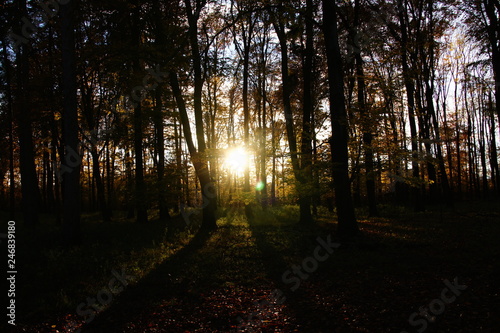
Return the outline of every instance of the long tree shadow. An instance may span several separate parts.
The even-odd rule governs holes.
[[[176,253],[159,265],[146,276],[133,285],[126,289],[116,297],[108,308],[96,315],[94,319],[81,328],[81,332],[120,332],[127,329],[123,326],[139,314],[154,306],[154,304],[162,300],[172,298],[183,292],[180,287],[172,288],[173,280],[181,265],[204,246],[212,234],[205,232],[199,232],[189,243]]]
[[[311,295],[306,285],[309,277],[316,272],[306,273],[301,266],[300,273],[298,271],[303,261],[299,261],[292,265],[285,261],[282,253],[273,245],[269,235],[276,226],[266,226],[257,223],[256,219],[253,215],[246,212],[248,223],[257,247],[261,251],[264,265],[267,271],[268,276],[278,288],[274,291],[283,296],[280,299],[289,311],[291,316],[295,319],[298,330],[306,332],[331,332],[335,330],[331,322],[335,322],[329,313],[319,306],[315,300],[322,295]],[[300,247],[297,252],[304,253],[310,253],[309,256],[313,255],[314,247],[312,241],[311,231],[305,231],[304,234],[299,235],[297,244]],[[296,226],[290,226],[294,229],[301,229]],[[327,266],[328,262],[318,264]],[[302,258],[307,258],[307,254]]]

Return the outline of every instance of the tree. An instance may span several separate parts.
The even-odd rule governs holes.
[[[303,107],[302,132],[301,133],[302,139],[301,148],[305,150],[300,152],[302,156],[300,159],[299,156],[291,97],[293,88],[293,80],[290,74],[289,61],[289,50],[287,34],[288,25],[283,4],[279,4],[275,12],[271,12],[273,26],[279,41],[280,48],[281,62],[282,100],[285,119],[286,132],[290,154],[292,169],[295,177],[300,211],[299,223],[308,225],[312,222],[311,207],[311,192],[309,189],[312,179],[311,168],[312,150],[310,141],[312,137],[311,118],[312,98],[310,91],[311,78],[305,73],[305,99]],[[309,34],[307,38],[305,67],[304,71],[311,70],[307,66],[313,67],[311,63],[312,59],[313,44],[311,33],[312,25],[312,3],[308,3],[306,19],[310,21],[306,29]]]
[[[336,204],[338,219],[338,234],[342,237],[350,238],[357,235],[359,231],[356,219],[352,200],[348,169],[348,125],[344,94],[344,77],[342,65],[342,59],[339,44],[337,25],[337,6],[333,0],[323,0],[323,32],[325,44],[328,70],[330,112],[332,131],[332,136],[330,140],[332,155],[332,166]]]
[[[20,161],[21,184],[22,196],[22,206],[25,225],[33,226],[39,223],[40,196],[35,164],[34,148],[32,134],[32,114],[30,111],[29,88],[29,61],[28,57],[30,46],[29,41],[17,46],[16,62],[17,70],[17,88],[16,95],[17,117],[19,129]],[[23,17],[27,17],[26,0],[22,0],[17,3],[18,7],[18,19],[19,25],[16,29],[17,36],[22,34]]]
[[[376,200],[376,188],[374,164],[373,141],[373,135],[374,119],[372,119],[371,112],[367,103],[366,92],[366,87],[362,49],[360,41],[362,35],[361,30],[361,20],[360,15],[361,7],[360,0],[354,0],[354,15],[352,27],[349,27],[349,41],[352,51],[354,59],[355,72],[357,89],[357,107],[359,111],[361,126],[363,150],[366,179],[366,189],[368,201],[369,215],[374,216],[378,215]],[[351,23],[345,22],[346,26]]]
[[[236,1],[236,5],[240,13],[244,13],[238,21],[239,25],[235,25],[235,30],[237,30],[241,36],[243,46],[239,45],[236,38],[237,34],[235,32],[235,44],[243,63],[243,70],[242,77],[243,75],[242,92],[243,106],[244,128],[244,144],[247,150],[249,149],[250,137],[249,125],[250,119],[250,110],[248,93],[249,91],[249,77],[250,55],[251,42],[253,38],[254,28],[257,21],[251,10],[249,10],[249,3],[245,1]],[[249,165],[246,165],[244,175],[244,191],[249,192],[250,190],[250,172]]]
[[[63,189],[63,237],[66,244],[72,246],[81,243],[80,234],[80,164],[81,158],[79,154],[78,124],[76,70],[75,41],[74,25],[75,19],[74,13],[76,2],[72,1],[60,7],[61,29],[62,76],[63,88],[63,135],[65,146],[65,153],[62,163],[67,163],[63,177],[62,185]]]
[[[495,79],[495,97],[497,108],[497,115],[500,121],[500,98],[500,17],[500,3],[496,0],[482,0],[478,1],[473,1],[475,8],[483,19],[479,21],[485,26],[490,47],[492,65]]]
[[[155,108],[154,111],[154,118],[156,143],[156,150],[158,154],[157,171],[158,200],[159,216],[160,220],[166,220],[170,219],[170,216],[166,202],[166,193],[165,170],[165,145],[164,126],[163,103],[163,85],[158,84],[154,93]],[[156,40],[155,43],[159,50],[166,44],[165,35],[163,31],[162,18],[162,10],[158,3],[154,3],[155,12],[154,19]]]
[[[144,178],[143,147],[143,120],[142,95],[135,100],[133,117],[134,139],[135,167],[136,165],[135,176],[135,190],[137,214],[136,221],[139,223],[144,223],[148,221],[146,198],[146,186]],[[143,72],[141,62],[141,53],[140,55],[142,35],[141,34],[142,30],[141,25],[141,7],[140,3],[136,2],[131,13],[132,29],[132,42],[135,47],[135,54],[132,60],[132,66],[133,76],[136,80],[132,86],[132,90],[135,89],[137,82],[140,86],[140,77]],[[137,93],[141,95],[142,91]]]
[[[7,50],[8,46],[7,41],[2,40],[2,56],[4,70],[7,100],[6,106],[7,110],[8,135],[9,155],[9,218],[14,221],[15,217],[15,185],[14,162],[14,130],[13,126],[14,120],[14,115],[13,96],[11,87],[12,73],[11,65]]]
[[[97,193],[98,205],[101,211],[103,221],[107,222],[111,221],[111,210],[105,196],[105,185],[101,175],[100,153],[97,140],[99,131],[99,124],[101,113],[101,107],[102,103],[95,104],[96,79],[90,76],[100,76],[97,69],[96,73],[92,73],[84,72],[81,87],[82,112],[87,125],[90,135],[88,139],[90,146],[90,153],[92,157],[92,175],[95,181]]]
[[[196,135],[198,146],[197,150],[192,143],[188,145],[192,161],[199,179],[202,192],[203,202],[203,217],[202,230],[209,231],[217,228],[215,215],[217,207],[216,194],[216,189],[211,177],[207,161],[204,125],[203,120],[202,97],[203,81],[201,56],[198,41],[198,22],[201,12],[206,4],[206,0],[195,0],[193,6],[190,0],[184,0],[185,9],[188,23],[188,38],[191,49],[191,57],[194,75],[194,86],[193,99],[195,119]],[[181,101],[181,94],[176,81],[176,75],[171,74],[171,78],[172,88],[177,101],[186,140],[191,137],[191,133],[189,129],[189,122],[184,104]]]

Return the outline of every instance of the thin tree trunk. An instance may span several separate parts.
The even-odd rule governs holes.
[[[376,201],[376,190],[374,166],[372,142],[373,140],[372,127],[372,120],[366,104],[366,99],[365,94],[366,88],[364,71],[363,66],[363,60],[361,54],[361,48],[358,39],[360,0],[355,0],[355,27],[351,42],[354,44],[357,82],[358,89],[357,90],[357,98],[361,119],[363,142],[363,151],[365,159],[366,183],[369,211],[369,216],[378,216],[378,213]]]
[[[93,88],[84,83],[81,89],[82,101],[83,110],[90,134],[90,154],[92,158],[92,177],[89,170],[89,180],[92,186],[90,186],[91,194],[91,206],[93,210],[95,207],[95,199],[94,184],[97,194],[97,205],[101,212],[103,221],[107,222],[111,221],[111,213],[108,205],[106,201],[105,188],[101,173],[99,154],[97,144],[98,144],[97,140],[98,126],[96,126],[97,121],[93,103]]]
[[[282,95],[285,120],[286,131],[290,152],[292,167],[296,182],[296,187],[299,199],[300,213],[299,223],[304,224],[309,224],[312,220],[310,209],[310,195],[305,193],[307,192],[305,178],[302,172],[298,156],[297,141],[294,128],[293,114],[292,110],[290,97],[292,92],[291,81],[289,73],[288,56],[288,48],[285,30],[285,27],[280,19],[275,19],[273,23],[275,30],[279,40],[281,53],[281,70],[283,97]],[[309,127],[310,125],[310,118],[309,120]]]
[[[113,183],[114,173],[111,171],[114,170],[114,158],[112,159],[110,155],[111,155],[109,145],[109,139],[106,139],[105,146],[105,150],[106,178],[107,200],[107,204],[108,204],[111,217],[112,217],[112,209],[114,208],[113,197]]]
[[[418,158],[419,149],[418,142],[418,134],[415,119],[415,95],[414,97],[415,88],[414,79],[410,71],[408,63],[408,39],[407,22],[405,12],[406,10],[403,5],[402,0],[398,0],[398,4],[399,18],[401,30],[401,57],[404,81],[406,89],[408,108],[408,116],[410,128],[412,159],[412,170],[413,182],[417,183],[412,185],[412,191],[414,202],[414,207],[416,211],[423,211],[423,206],[419,182],[420,182],[420,170]]]
[[[490,132],[491,137],[490,142],[490,155],[491,177],[492,181],[497,194],[500,194],[500,173],[498,161],[498,156],[497,151],[496,140],[495,117],[493,109],[493,104],[491,94],[489,94],[488,108],[489,106]]]
[[[102,218],[104,222],[111,222],[111,215],[110,211],[109,206],[106,201],[105,188],[103,180],[101,174],[99,156],[97,149],[98,148],[93,145],[90,152],[92,157],[93,176],[95,183],[97,194],[98,205],[101,211]]]
[[[129,148],[127,146],[124,160],[125,164],[127,189],[126,203],[127,215],[127,219],[135,218],[135,201],[133,198],[134,194],[133,185],[134,181],[132,173],[132,161],[133,159],[130,154]]]
[[[267,172],[266,168],[267,154],[266,144],[267,140],[267,101],[266,72],[265,70],[266,66],[264,61],[263,70],[263,77],[261,85],[262,93],[262,122],[261,129],[262,127],[261,140],[261,164],[260,166],[261,170],[260,181],[262,182],[261,197],[261,204],[264,209],[266,208],[268,203],[267,190]]]
[[[479,142],[480,156],[482,176],[482,190],[483,196],[484,198],[488,197],[489,192],[489,188],[487,175],[488,175],[486,159],[486,149],[485,145],[486,145],[484,136],[485,132],[485,125],[486,119],[484,118],[480,120],[481,122],[480,126],[481,128],[480,133],[477,133],[480,135]]]
[[[271,188],[271,206],[275,206],[277,201],[276,198],[276,132],[274,116],[274,111],[273,113],[271,109],[271,131],[272,129],[271,138],[272,160],[272,167]]]
[[[156,149],[158,152],[157,179],[158,200],[159,214],[159,219],[163,221],[170,219],[170,216],[167,205],[165,195],[167,185],[165,181],[165,162],[164,131],[162,107],[162,90],[161,86],[157,86],[155,93],[155,102],[156,100],[154,120],[155,118],[156,142]]]
[[[245,147],[248,151],[250,147],[249,144],[250,137],[249,136],[249,127],[250,113],[248,99],[248,88],[249,66],[250,40],[249,42],[244,36],[243,64],[243,85],[242,89],[243,107],[244,129],[244,143]],[[246,163],[244,173],[244,191],[249,193],[250,189],[250,174],[249,163]]]
[[[217,206],[216,199],[216,193],[213,192],[214,185],[211,181],[207,163],[206,160],[201,152],[197,151],[193,141],[186,106],[180,90],[177,74],[171,71],[170,76],[170,81],[173,94],[176,100],[181,122],[183,127],[184,135],[185,139],[191,158],[194,167],[200,183],[202,195],[203,220],[201,228],[205,231],[213,230],[217,228],[216,219],[215,215]]]
[[[3,63],[5,74],[5,85],[7,101],[7,110],[8,134],[9,156],[9,220],[15,220],[15,186],[14,163],[14,135],[13,128],[14,116],[13,99],[11,87],[12,82],[11,69],[11,64],[8,57],[7,48],[7,43],[2,38],[3,59]]]
[[[180,127],[181,125],[177,123],[177,117],[174,117],[173,122],[174,120],[174,139],[175,145],[176,167],[177,172],[176,177],[175,185],[176,183],[175,191],[174,195],[175,195],[177,199],[176,205],[174,209],[175,213],[178,213],[181,206],[185,202],[185,198],[183,196],[182,182],[183,176],[182,154],[181,145],[181,138],[180,133],[182,129]]]
[[[306,0],[306,14],[305,18],[306,32],[306,46],[304,54],[303,77],[303,117],[302,121],[300,169],[303,179],[300,185],[302,194],[300,197],[300,223],[310,224],[313,220],[311,212],[312,190],[313,186],[312,181],[312,144],[311,144],[313,128],[311,122],[312,114],[314,111],[314,106],[312,90],[313,82],[313,74],[314,70],[313,65],[314,50],[313,9],[313,0]]]
[[[135,197],[137,213],[136,222],[139,223],[144,223],[148,222],[147,206],[146,199],[146,186],[144,178],[143,145],[143,117],[141,101],[137,100],[134,109],[133,119],[134,137],[135,169]],[[134,27],[133,31],[134,35],[135,44],[137,48],[141,48],[141,40],[140,13],[139,5],[137,5],[133,13]],[[138,54],[133,61],[133,71],[134,77],[139,77],[142,70]]]
[[[489,21],[489,25],[487,27],[487,33],[491,48],[492,61],[492,65],[494,74],[495,84],[495,96],[497,116],[500,122],[500,101],[500,47],[499,43],[500,31],[499,19],[496,14],[495,5],[496,3],[497,11],[499,6],[497,1],[487,0],[482,0],[484,5],[485,10]]]
[[[454,121],[455,129],[455,147],[457,158],[456,157],[457,173],[456,171],[457,177],[457,191],[456,191],[458,199],[461,200],[462,198],[462,167],[461,162],[462,158],[461,154],[460,137],[461,133],[459,124],[460,126],[459,118],[460,120],[459,111],[458,86],[456,84],[454,89],[455,111],[455,117]],[[457,77],[458,75],[458,67],[457,69]]]

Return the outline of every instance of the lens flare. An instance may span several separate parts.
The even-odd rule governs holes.
[[[245,169],[248,164],[248,154],[243,147],[235,147],[237,148],[232,148],[227,151],[225,155],[224,162],[225,167],[231,171],[237,173],[242,173]]]
[[[260,181],[256,184],[255,188],[257,191],[261,191],[263,190],[265,186],[264,182]]]

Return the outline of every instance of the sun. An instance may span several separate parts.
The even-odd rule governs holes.
[[[235,148],[231,148],[227,150],[225,155],[224,162],[225,167],[231,171],[237,173],[242,173],[248,165],[248,154],[246,150],[242,147],[237,147]]]

